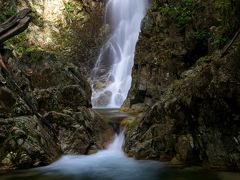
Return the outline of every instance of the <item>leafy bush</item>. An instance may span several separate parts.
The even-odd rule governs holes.
[[[192,18],[192,9],[193,1],[191,0],[181,0],[180,3],[174,6],[167,5],[159,7],[159,9],[158,10],[164,14],[170,16],[171,18],[176,19],[177,22],[180,27],[183,27],[187,25],[187,24],[191,22]]]
[[[221,24],[224,26],[226,26],[229,30],[238,28],[238,27],[240,23],[240,1],[238,0],[234,1],[228,0],[215,0],[215,6],[218,12],[219,12]]]
[[[209,35],[208,31],[206,30],[197,30],[199,31],[195,31],[193,34],[194,38],[199,41],[204,41],[208,39]]]
[[[223,35],[219,35],[215,37],[214,42],[214,46],[217,48],[221,48],[225,45],[226,45],[229,40],[229,38]]]
[[[217,9],[220,13],[221,17],[221,20],[223,24],[228,24],[228,21],[231,16],[231,10],[232,12],[231,5],[231,1],[229,0],[215,0],[215,5]]]
[[[14,4],[10,6],[10,5],[7,4],[7,2],[4,2],[0,1],[0,13],[1,11],[0,16],[0,23],[4,22],[6,20],[12,16],[16,14],[17,10],[16,6]]]

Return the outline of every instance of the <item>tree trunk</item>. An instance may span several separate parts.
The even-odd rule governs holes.
[[[15,15],[10,18],[4,22],[5,23],[0,24],[0,45],[5,41],[18,34],[24,31],[28,27],[31,18],[28,16],[31,11],[31,9],[27,8],[22,10]]]
[[[31,9],[27,8],[22,10],[15,15],[11,17],[0,25],[0,47],[3,42],[20,33],[24,31],[28,27],[31,18],[27,15],[29,15],[31,11]],[[0,68],[3,68],[6,72],[7,70],[7,69],[5,65],[0,51]]]

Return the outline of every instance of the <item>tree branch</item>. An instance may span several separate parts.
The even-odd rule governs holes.
[[[239,35],[240,33],[240,27],[237,32],[236,32],[234,36],[227,46],[226,45],[222,52],[220,57],[222,57],[220,58],[224,57],[228,50],[232,45],[235,41]]]
[[[27,8],[25,9],[24,9],[4,22],[5,23],[0,24],[0,44],[14,36],[24,31],[28,27],[31,18],[28,16],[31,11],[31,9]]]

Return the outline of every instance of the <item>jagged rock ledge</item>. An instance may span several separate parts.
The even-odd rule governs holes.
[[[9,52],[5,53],[4,58],[9,69],[9,74],[0,73],[0,140],[0,169],[17,169],[35,167],[49,164],[56,160],[63,154],[86,154],[93,153],[100,149],[104,148],[106,144],[110,142],[113,133],[111,128],[95,111],[91,110],[91,102],[90,104],[91,90],[89,84],[81,74],[79,68],[70,63],[64,63],[56,59],[56,57],[49,53],[40,51],[33,53],[28,53],[24,55],[21,61],[17,61]]]
[[[222,25],[219,21],[220,13],[215,6],[217,1],[163,1],[153,0],[152,6],[143,22],[141,35],[136,50],[136,57],[132,75],[133,81],[131,89],[122,110],[131,112],[140,113],[137,118],[125,122],[127,126],[124,151],[130,156],[140,159],[151,159],[170,162],[176,165],[201,165],[217,169],[240,170],[240,116],[239,112],[240,106],[240,63],[239,59],[240,51],[240,37],[236,39],[224,57],[221,56],[219,41],[226,37],[232,39],[240,24],[235,19],[239,6],[230,9],[234,17],[226,17],[230,23],[238,26],[234,29],[226,30],[226,24]],[[190,21],[184,15],[185,11]],[[186,21],[180,21],[184,17]]]

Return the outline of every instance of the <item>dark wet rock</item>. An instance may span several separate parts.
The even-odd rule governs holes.
[[[20,117],[4,119],[0,119],[1,128],[0,129],[1,136],[0,141],[1,144],[0,149],[0,169],[8,169],[37,167],[38,166],[46,165],[56,160],[61,154],[61,150],[58,144],[59,144],[57,140],[54,136],[49,128],[40,121],[37,117],[33,116],[20,116]]]
[[[13,107],[16,102],[16,100],[12,92],[6,87],[0,87],[0,113],[1,111],[0,117],[6,116],[7,113],[10,113],[11,108]]]
[[[48,123],[52,125],[56,133],[61,145],[61,148],[64,154],[88,154],[99,149],[103,149],[110,141],[113,134],[111,127],[107,125],[107,123],[103,121],[101,117],[95,112],[93,110],[82,107],[78,112],[66,111],[64,113],[60,113],[52,111],[45,115],[44,119],[45,118]]]
[[[90,109],[91,88],[85,78],[80,72],[79,68],[71,63],[65,63],[60,61],[52,54],[40,51],[24,55],[22,61],[17,61],[10,53],[6,53],[4,57],[9,67],[9,72],[1,74],[0,98],[0,123],[4,125],[0,125],[0,169],[11,169],[28,168],[50,164],[57,159],[63,154],[87,154],[96,152],[99,149],[103,149],[110,141],[113,133],[111,128],[97,113]]]
[[[70,86],[58,87],[54,87],[46,89],[36,90],[34,92],[34,96],[36,99],[40,112],[53,111],[60,111],[67,107],[69,107],[77,111],[78,107],[84,106],[89,107],[90,105],[89,99],[86,96],[86,94],[84,90],[78,85],[68,85]]]
[[[197,59],[207,54],[209,49],[214,50],[214,47],[208,49],[208,43],[213,45],[214,37],[210,38],[209,34],[211,27],[217,23],[217,13],[216,13],[213,1],[188,1],[190,5],[184,5],[183,1],[176,0],[166,1],[162,1],[154,0],[151,7],[142,23],[141,32],[136,49],[136,53],[134,63],[132,75],[133,79],[131,88],[128,96],[123,106],[125,111],[132,111],[131,109],[134,104],[145,103],[146,108],[151,106],[160,99],[161,95],[166,87],[167,87],[174,81],[180,78],[181,73],[186,70],[195,63]],[[182,24],[178,21],[180,17],[187,18],[180,13],[188,13],[190,20],[185,22]],[[180,15],[175,16],[173,12]]]
[[[227,38],[232,39],[240,23],[234,18],[239,16],[237,12],[239,7],[231,5],[231,12],[227,18],[216,6],[216,1],[184,1],[174,0],[168,1],[160,0],[153,0],[151,8],[142,23],[142,31],[136,49],[136,56],[132,74],[133,82],[127,99],[122,107],[123,111],[140,113],[142,108],[143,113],[133,120],[123,122],[126,129],[125,151],[131,156],[141,159],[167,160],[175,164],[201,164],[216,168],[240,169],[239,132],[240,86],[239,62],[240,42],[239,38],[231,47],[224,58],[220,58],[219,48],[223,48],[227,43]],[[227,28],[226,24],[236,25]],[[221,19],[225,17],[225,23]]]
[[[70,106],[75,109],[79,106],[91,107],[90,101],[91,95],[91,90],[90,86],[82,74],[79,68],[73,64],[69,63],[64,63],[57,60],[55,56],[49,53],[39,51],[39,52],[26,53],[23,57],[22,61],[18,61],[10,57],[6,57],[8,64],[11,64],[10,69],[15,82],[19,88],[16,89],[15,84],[11,83],[12,88],[16,91],[14,92],[19,94],[18,90],[20,89],[23,93],[26,96],[24,100],[29,99],[31,104],[33,104],[41,110],[43,111],[60,110],[64,109],[64,107]]]
[[[91,89],[86,79],[97,57],[101,43],[110,30],[108,26],[102,26],[104,2],[98,0],[94,1],[78,1],[71,0],[67,3],[57,3],[56,7],[51,3],[28,1],[23,1],[16,3],[4,3],[1,7],[2,17],[7,19],[13,10],[21,9],[26,6],[31,6],[34,12],[32,19],[31,28],[25,33],[6,44],[1,45],[0,52],[3,57],[9,72],[3,72],[0,66],[0,120],[6,122],[4,126],[0,125],[0,168],[27,168],[44,165],[51,163],[58,158],[63,153],[85,154],[92,153],[98,149],[102,149],[111,138],[112,132],[108,125],[94,112],[90,110],[91,106]],[[16,126],[18,134],[25,137],[14,139],[9,131]],[[40,124],[43,130],[39,130],[38,126],[32,126],[33,123]],[[71,5],[72,10],[66,13],[67,5]],[[35,152],[29,152],[26,146],[23,147],[26,141],[30,151],[35,149]],[[53,8],[56,10],[56,13],[45,13]],[[22,122],[21,127],[15,125],[16,121]],[[12,52],[3,48],[2,47],[7,47],[14,51]],[[45,144],[49,142],[49,147]],[[31,129],[25,128],[31,126]]]
[[[180,80],[174,81],[165,91],[162,95],[160,100],[147,110],[143,118],[139,119],[140,122],[127,131],[125,147],[125,151],[131,156],[142,159],[172,160],[173,163],[198,164],[202,164],[214,168],[221,168],[240,169],[240,116],[239,112],[240,106],[240,78],[239,69],[240,65],[239,61],[240,49],[239,50],[240,39],[233,46],[226,57],[220,59],[220,53],[216,52],[211,55],[199,59],[195,66],[183,73]]]
[[[161,17],[158,18],[156,14],[151,14],[146,17],[146,20],[143,21],[143,28],[146,26],[150,26],[151,20],[164,26],[160,32],[155,32],[154,26],[151,33],[151,37],[149,37],[143,33],[141,35],[137,44],[135,60],[132,74],[133,80],[129,95],[126,101],[125,100],[124,108],[131,108],[132,105],[136,104],[143,103],[147,106],[152,105],[159,97],[159,93],[161,93],[161,90],[178,78],[180,73],[185,69],[184,58],[187,52],[184,46],[184,38],[180,34],[180,29],[174,25],[170,26],[164,22],[167,19],[161,19]],[[166,27],[163,25],[166,24]],[[157,22],[154,21],[161,21]]]
[[[107,106],[111,99],[112,93],[113,92],[107,91],[105,91],[105,92],[101,94],[97,100],[96,99],[95,105],[102,107]]]
[[[17,95],[11,90],[6,86],[0,86],[0,118],[5,118],[15,116],[31,115],[31,110],[21,97]]]

